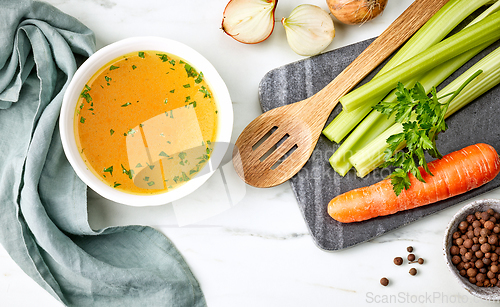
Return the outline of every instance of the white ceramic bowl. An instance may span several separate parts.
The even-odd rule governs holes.
[[[473,214],[477,211],[485,211],[490,208],[497,212],[500,212],[500,200],[494,199],[484,199],[475,201],[465,206],[456,213],[450,221],[445,233],[443,244],[443,251],[447,267],[463,288],[473,295],[482,299],[496,301],[500,300],[500,287],[479,287],[469,282],[467,278],[461,276],[458,270],[451,260],[452,256],[450,252],[450,248],[452,245],[452,236],[454,232],[458,230],[458,226],[469,214]]]
[[[214,67],[200,54],[191,48],[179,42],[164,38],[156,37],[135,37],[119,41],[102,48],[90,57],[79,67],[65,93],[60,116],[60,129],[62,142],[65,153],[70,163],[79,177],[91,188],[105,198],[120,203],[135,206],[148,206],[165,204],[183,197],[193,192],[199,187],[215,172],[227,150],[231,137],[233,122],[233,113],[231,100],[226,85]],[[74,118],[76,105],[81,92],[88,80],[102,67],[118,57],[128,53],[146,50],[153,50],[173,54],[184,59],[198,70],[203,72],[204,76],[210,87],[217,103],[219,121],[215,146],[210,159],[201,173],[183,185],[162,194],[150,195],[137,195],[125,193],[108,186],[93,174],[87,167],[80,155],[77,148],[74,131]]]

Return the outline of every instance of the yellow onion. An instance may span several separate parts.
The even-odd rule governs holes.
[[[275,22],[274,19],[274,14],[278,0],[231,0],[227,5],[224,11],[222,25],[222,30],[237,41],[248,44],[253,44],[261,42],[268,38],[273,31]]]
[[[333,16],[343,23],[348,24],[358,24],[366,22],[374,18],[380,14],[384,10],[388,0],[326,0],[327,4]]]
[[[288,18],[282,18],[281,21],[285,29],[288,43],[294,52],[300,55],[306,56],[310,56],[318,54],[326,48],[332,41],[335,35],[335,32],[333,20],[327,12],[318,6],[308,4],[304,4],[298,6],[293,10]]]

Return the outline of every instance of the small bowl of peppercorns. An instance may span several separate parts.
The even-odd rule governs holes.
[[[443,244],[444,254],[446,263],[449,269],[463,287],[474,296],[487,300],[500,300],[500,200],[490,199],[486,199],[473,202],[465,206],[454,215],[446,230]]]

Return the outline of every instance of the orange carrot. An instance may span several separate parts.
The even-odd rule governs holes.
[[[393,190],[390,179],[386,179],[370,186],[353,190],[340,195],[331,200],[328,206],[328,214],[338,221],[345,223],[362,221],[379,216],[389,215],[401,211],[411,209],[429,204],[461,194],[478,187],[492,180],[500,171],[500,159],[494,148],[490,145],[479,143],[445,155],[442,159],[428,163],[429,170],[434,176],[430,175],[420,168],[421,173],[426,183],[421,182],[410,174],[411,185],[408,190],[403,190],[398,197]]]

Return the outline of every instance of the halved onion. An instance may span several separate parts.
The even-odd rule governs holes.
[[[294,52],[300,55],[307,56],[316,55],[325,49],[332,41],[335,35],[335,32],[333,20],[327,12],[318,6],[308,4],[304,4],[298,6],[293,10],[288,18],[282,18],[281,21],[285,29],[288,43]]]
[[[222,30],[237,41],[248,44],[253,44],[261,42],[268,38],[273,31],[275,22],[274,19],[274,15],[277,3],[277,0],[231,0],[227,5],[224,11],[222,25]]]

